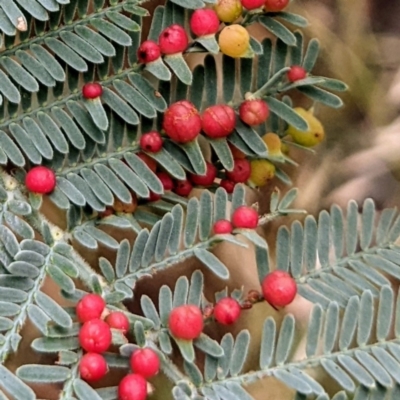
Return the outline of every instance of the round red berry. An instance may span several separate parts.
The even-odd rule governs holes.
[[[262,292],[265,300],[270,304],[275,307],[284,307],[290,304],[294,299],[296,295],[297,291],[297,286],[296,282],[288,273],[284,271],[276,270],[276,271],[269,273],[264,279],[262,283]]]
[[[120,330],[123,334],[127,333],[129,329],[129,321],[126,315],[122,312],[118,311],[113,311],[115,312],[112,312],[106,317],[105,322],[112,328]]]
[[[242,183],[246,182],[249,178],[251,174],[251,166],[250,162],[246,159],[234,159],[234,169],[231,171],[226,171],[226,175],[228,179],[236,183]]]
[[[163,142],[161,135],[156,131],[152,131],[142,135],[140,139],[140,146],[142,150],[153,153],[159,152],[162,148]]]
[[[92,320],[85,322],[81,328],[79,334],[79,341],[82,348],[88,352],[101,353],[105,352],[109,347],[111,345],[112,337],[111,331],[109,325],[101,319],[92,319]]]
[[[233,226],[231,222],[227,220],[219,220],[214,223],[213,230],[215,234],[228,234],[232,232],[233,228]]]
[[[240,119],[245,123],[251,126],[260,125],[258,124],[264,123],[267,119],[269,115],[269,110],[268,106],[265,101],[259,99],[254,100],[247,100],[243,102],[240,106],[239,111]]]
[[[118,400],[145,400],[147,397],[147,383],[145,379],[141,375],[135,374],[127,374],[120,382],[118,388]]]
[[[228,297],[226,297],[217,302],[214,309],[214,316],[217,321],[222,324],[227,325],[233,324],[240,317],[241,311],[241,307],[239,303],[235,299]]]
[[[286,8],[289,3],[290,0],[265,0],[264,6],[265,6],[266,11],[274,12],[278,12],[284,10],[282,9]]]
[[[96,294],[87,294],[79,301],[76,307],[76,313],[79,321],[83,323],[93,319],[97,319],[100,318],[106,306],[106,302],[100,295]]]
[[[146,154],[141,152],[136,154],[149,168],[152,172],[156,172],[157,166],[157,162],[152,158]]]
[[[106,361],[102,355],[95,353],[86,353],[81,359],[79,365],[79,369],[80,375],[82,379],[88,382],[93,382],[97,381],[101,379],[107,374],[108,368]]]
[[[160,49],[162,54],[168,55],[172,54],[181,53],[187,49],[189,40],[188,41],[188,36],[184,28],[177,24],[173,24],[162,31],[159,37],[159,43]]]
[[[174,186],[174,184],[173,180],[170,175],[165,172],[161,172],[157,173],[157,176],[163,185],[164,191],[168,191],[173,190]]]
[[[82,94],[85,99],[93,99],[97,98],[101,96],[103,92],[103,88],[102,87],[99,83],[95,82],[93,83],[88,83],[83,86],[82,90]]]
[[[145,40],[140,46],[137,53],[138,58],[139,62],[144,63],[146,64],[154,61],[160,58],[161,54],[160,48],[158,44],[155,42],[151,40]]]
[[[169,319],[169,328],[173,336],[179,339],[188,340],[192,340],[198,338],[202,332],[204,324],[203,320],[203,316],[201,311],[199,307],[194,305],[183,305],[173,309],[170,314]]]
[[[263,6],[265,1],[266,0],[241,0],[242,6],[248,10],[251,10],[259,8]]]
[[[204,112],[202,116],[202,129],[204,133],[208,136],[212,138],[221,138],[230,135],[233,131],[236,125],[236,117],[235,112],[233,108],[227,105],[216,105],[207,108]]]
[[[175,186],[175,190],[174,188],[175,193],[181,196],[186,197],[190,194],[193,188],[193,187],[190,181],[188,180],[179,180],[181,181],[176,181]]]
[[[197,9],[192,15],[190,21],[190,27],[193,33],[197,36],[202,36],[215,34],[218,31],[220,23],[219,19],[215,11],[211,9]]]
[[[258,224],[258,214],[256,210],[250,207],[246,206],[241,206],[235,210],[232,216],[232,221],[233,225],[237,228],[242,228],[255,229]]]
[[[226,190],[226,192],[230,194],[233,193],[236,183],[230,180],[225,179],[220,181],[220,186]]]
[[[139,374],[145,378],[149,378],[155,376],[159,372],[160,366],[160,360],[158,354],[153,350],[149,348],[137,349],[139,350],[134,351],[130,359],[130,365],[133,372]]]
[[[151,191],[150,190],[149,200],[150,202],[154,202],[159,200],[161,199],[161,195],[153,192]]]
[[[302,67],[297,65],[295,65],[291,67],[287,74],[288,80],[291,82],[295,82],[306,78],[307,74],[306,70]]]
[[[197,109],[193,104],[185,100],[173,104],[168,108],[164,114],[163,124],[163,128],[168,136],[173,140],[179,143],[186,143],[195,139],[199,134],[201,130],[201,118]]]
[[[51,193],[54,189],[56,185],[56,177],[54,172],[50,169],[46,167],[42,166],[38,166],[31,169],[27,174],[25,178],[25,184],[27,188],[30,192],[42,194],[46,194]]]
[[[206,162],[206,174],[204,175],[200,175],[190,174],[189,177],[192,183],[202,186],[208,186],[212,185],[216,177],[217,173],[217,168],[212,164],[208,162]]]

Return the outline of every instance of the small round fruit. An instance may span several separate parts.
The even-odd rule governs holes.
[[[220,22],[217,15],[215,11],[211,9],[199,9],[194,11],[191,17],[190,22],[190,27],[192,32],[197,36],[202,37],[200,36],[212,35],[218,32],[219,28]]]
[[[231,151],[232,155],[234,159],[242,159],[246,158],[246,154],[244,153],[239,149],[235,146],[233,144],[229,143],[229,147]]]
[[[249,179],[250,183],[257,187],[262,187],[266,185],[274,178],[276,169],[274,165],[270,161],[263,159],[256,160],[251,160],[251,173]]]
[[[140,63],[142,63],[146,64],[154,61],[160,58],[161,54],[160,48],[158,44],[155,42],[151,40],[145,40],[140,46],[137,53],[138,59]]]
[[[81,346],[84,350],[88,352],[101,353],[105,352],[111,345],[112,337],[111,331],[109,325],[101,319],[92,319],[92,320],[85,322],[81,328],[79,334],[79,341]]]
[[[195,139],[199,134],[201,130],[201,118],[197,109],[193,104],[185,100],[179,101],[171,105],[164,114],[163,124],[163,128],[169,137],[176,142],[181,143],[186,143]]]
[[[173,24],[163,30],[160,34],[159,39],[159,43],[160,49],[162,54],[167,55],[175,54],[184,52],[188,46],[188,36],[184,28],[177,24]]]
[[[214,223],[213,230],[215,234],[228,234],[232,233],[233,227],[232,223],[230,221],[222,219],[223,220],[219,220]]]
[[[153,192],[151,191],[150,190],[149,200],[150,202],[154,202],[159,200],[161,199],[161,195]]]
[[[118,388],[118,400],[145,400],[147,397],[147,383],[144,377],[138,374],[127,374],[120,382]]]
[[[241,312],[241,307],[239,303],[235,299],[228,297],[226,297],[217,302],[214,308],[214,316],[216,321],[224,325],[230,325],[236,322],[240,316]]]
[[[96,294],[87,294],[79,301],[76,307],[76,313],[79,321],[83,323],[93,319],[97,319],[100,318],[106,306],[106,302],[100,295]]]
[[[245,123],[251,126],[260,125],[258,124],[264,123],[267,119],[269,115],[269,110],[268,106],[265,101],[259,99],[254,100],[247,100],[243,102],[240,106],[239,111],[240,119]]]
[[[46,167],[42,166],[36,166],[31,169],[27,174],[25,178],[25,184],[28,190],[29,191],[34,193],[45,194],[51,193],[55,189],[56,183],[56,177],[54,172],[50,169]]]
[[[248,10],[251,10],[259,8],[263,6],[265,1],[266,0],[241,0],[242,6]]]
[[[140,139],[140,145],[141,149],[148,152],[155,153],[160,151],[163,145],[163,141],[161,135],[156,131],[152,131],[142,135]]]
[[[156,172],[157,166],[157,162],[152,158],[146,154],[141,152],[140,152],[136,154],[149,168],[152,172]]]
[[[106,361],[102,355],[95,353],[86,353],[81,359],[79,365],[79,369],[80,377],[84,380],[88,382],[93,382],[97,381],[101,379],[107,374],[108,368]]]
[[[264,279],[262,283],[262,292],[265,300],[274,307],[284,307],[290,304],[294,299],[296,295],[297,291],[297,285],[295,280],[285,271],[275,270],[267,275]]]
[[[307,73],[305,69],[304,68],[300,66],[295,65],[291,67],[287,74],[288,80],[291,82],[295,82],[299,80],[305,79],[307,77]]]
[[[266,11],[273,12],[277,12],[281,11],[286,8],[289,3],[290,0],[265,0],[264,6],[266,10]]]
[[[179,339],[186,340],[192,340],[198,338],[202,332],[204,324],[203,320],[203,316],[201,311],[199,307],[195,305],[183,305],[173,309],[170,314],[168,324],[172,335]]]
[[[250,44],[250,36],[248,32],[245,28],[237,24],[233,24],[235,25],[226,26],[221,32],[218,39],[220,49],[222,53],[233,58],[238,58],[242,56],[246,53],[249,48]]]
[[[281,146],[282,148],[282,143],[280,137],[276,134],[272,132],[270,132],[261,137],[263,138],[262,139],[266,145],[267,146],[269,155],[274,156],[278,156],[282,155]]]
[[[294,111],[304,119],[308,123],[309,129],[306,131],[301,131],[290,125],[287,130],[286,133],[292,137],[294,142],[305,147],[313,147],[320,143],[324,138],[325,135],[324,128],[320,121],[309,111],[302,108],[294,108]]]
[[[105,321],[110,327],[111,328],[119,330],[124,334],[128,333],[129,327],[129,321],[127,317],[123,312],[117,311],[113,311],[106,317]]]
[[[218,0],[216,6],[215,4],[214,9],[219,19],[220,20],[226,23],[231,23],[238,19],[241,15],[243,10],[240,0]]]
[[[258,221],[259,217],[257,211],[251,207],[245,206],[241,206],[235,210],[232,216],[232,222],[235,228],[240,228],[255,229],[258,225]]]
[[[226,171],[226,175],[228,179],[236,183],[242,183],[246,182],[249,178],[251,173],[251,166],[250,162],[246,159],[234,159],[234,169],[231,171]]]
[[[130,360],[130,365],[133,372],[138,374],[146,378],[150,378],[158,374],[160,367],[160,360],[158,354],[153,350],[149,348],[144,348],[136,350],[132,354]]]
[[[186,197],[190,194],[193,188],[193,187],[190,181],[188,180],[179,180],[181,181],[176,181],[175,186],[175,190],[174,188],[175,193],[179,195],[179,196]]]
[[[230,194],[233,193],[236,183],[230,180],[224,179],[222,181],[221,179],[220,185],[222,188],[226,190],[226,192]]]
[[[95,82],[93,83],[87,83],[83,86],[82,90],[82,94],[85,99],[93,99],[97,98],[101,96],[103,92],[103,88],[102,87],[99,83]]]
[[[196,185],[205,186],[205,187],[209,186],[213,184],[217,174],[217,168],[212,164],[208,162],[206,162],[206,174],[204,175],[199,175],[191,174],[189,175],[190,181]]]
[[[170,175],[165,172],[160,172],[156,174],[157,176],[161,182],[164,189],[164,191],[168,191],[173,190],[174,186],[174,184],[173,180]]]
[[[235,112],[233,108],[227,105],[215,105],[207,108],[204,112],[202,116],[202,129],[204,133],[208,136],[212,138],[220,138],[225,137],[231,134],[235,128],[236,122],[236,117]]]

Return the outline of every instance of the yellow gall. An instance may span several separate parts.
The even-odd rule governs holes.
[[[251,161],[251,174],[249,180],[250,183],[257,187],[262,187],[269,183],[274,177],[276,169],[274,165],[270,161],[263,159],[259,159]]]
[[[309,129],[306,131],[300,131],[290,124],[286,132],[286,133],[291,136],[294,142],[305,147],[313,147],[320,143],[324,139],[325,135],[324,128],[320,121],[313,115],[312,111],[307,110],[300,108],[294,108],[294,111],[304,119],[308,123]]]
[[[282,145],[280,137],[276,134],[271,132],[266,134],[262,137],[262,138],[268,149],[269,154],[272,156],[280,156],[282,155],[281,148]]]
[[[219,46],[222,53],[229,56],[234,58],[238,58],[246,54],[250,44],[250,36],[247,30],[240,25],[234,24],[224,28],[221,32],[219,38]]]
[[[215,4],[214,9],[220,21],[227,23],[231,23],[238,19],[241,16],[243,8],[240,0],[218,0],[216,6]]]

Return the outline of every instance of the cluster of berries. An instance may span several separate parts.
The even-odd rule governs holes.
[[[112,341],[112,335],[111,328],[120,330],[123,334],[127,334],[129,327],[129,321],[125,314],[119,311],[107,313],[106,308],[106,304],[103,298],[96,294],[87,294],[77,303],[76,312],[79,321],[83,323],[79,333],[79,340],[81,347],[87,352],[82,358],[79,365],[79,370],[81,378],[89,382],[94,382],[103,378],[106,374],[108,370],[107,362],[102,354],[110,348]],[[132,372],[123,378],[119,385],[118,391],[120,400],[144,400],[147,396],[147,384],[146,379],[154,376],[158,373],[160,366],[160,361],[157,353],[150,348],[140,348],[133,352],[130,358],[130,365]],[[105,320],[102,319],[106,313]]]

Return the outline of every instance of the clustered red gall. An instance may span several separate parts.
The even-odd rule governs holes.
[[[102,85],[97,82],[93,82],[95,83],[87,83],[83,86],[82,90],[82,94],[85,99],[93,99],[97,98],[101,96],[103,92],[103,90]]]
[[[178,180],[180,181],[176,181],[175,186],[175,190],[174,188],[175,193],[181,196],[186,197],[190,194],[193,188],[193,187],[190,181],[188,180]]]
[[[159,36],[159,43],[160,49],[162,54],[169,55],[174,54],[181,53],[187,49],[189,41],[185,28],[177,24],[173,24],[162,31]]]
[[[223,220],[219,220],[214,223],[213,230],[215,234],[228,234],[232,232],[233,228],[232,224],[230,221],[222,219]]]
[[[164,114],[163,125],[165,132],[171,139],[179,143],[186,143],[195,139],[199,134],[201,130],[201,118],[199,113],[195,106],[188,101],[184,100],[183,101],[179,101],[171,105]]]
[[[122,312],[118,311],[114,311],[109,314],[105,319],[105,321],[110,327],[111,328],[120,330],[123,334],[127,333],[129,329],[129,321],[126,315]]]
[[[240,228],[255,229],[258,225],[258,215],[257,211],[253,208],[246,206],[239,206],[234,212],[232,216],[232,222],[235,228]]]
[[[288,80],[291,82],[295,82],[299,80],[305,79],[307,76],[307,72],[303,67],[296,65],[295,65],[291,67],[287,74]]]
[[[224,179],[220,181],[220,187],[221,187],[226,190],[226,192],[230,194],[233,193],[236,183],[230,180]]]
[[[248,10],[251,10],[259,8],[263,6],[265,1],[266,0],[241,0],[242,6]]]
[[[218,301],[214,308],[214,316],[216,321],[224,325],[230,325],[236,322],[240,316],[241,312],[241,307],[237,300],[229,297],[225,297]]]
[[[157,175],[162,184],[164,191],[168,191],[173,190],[174,186],[174,184],[173,180],[170,175],[165,172],[158,172]]]
[[[147,396],[147,383],[144,377],[138,374],[131,373],[125,376],[120,382],[118,388],[118,400],[145,400]]]
[[[179,339],[186,340],[192,340],[198,338],[202,332],[204,324],[203,320],[203,316],[201,311],[199,307],[194,305],[183,305],[173,309],[170,314],[168,322],[169,328],[173,336]]]
[[[199,9],[194,11],[191,17],[190,22],[190,27],[194,35],[201,37],[202,36],[211,35],[216,34],[219,28],[220,21],[215,11],[211,9]]]
[[[267,119],[269,115],[269,109],[265,101],[259,99],[254,100],[246,100],[240,105],[239,112],[240,119],[247,124],[251,126],[260,125],[258,124],[264,123]]]
[[[106,306],[106,302],[104,300],[100,295],[96,294],[87,294],[79,301],[76,307],[76,313],[79,321],[83,323],[89,321],[93,319],[97,319],[101,318],[101,316]]]
[[[97,318],[98,319],[92,319],[84,323],[80,330],[79,335],[79,341],[82,348],[88,352],[101,353],[105,352],[111,344],[112,337],[110,328],[108,324],[102,320]]]
[[[149,348],[144,348],[136,350],[132,354],[130,360],[130,365],[133,372],[138,374],[146,378],[150,378],[158,374],[160,367],[160,360],[158,354],[153,350]]]
[[[220,138],[225,137],[231,134],[235,128],[236,122],[236,117],[235,112],[233,108],[227,105],[215,105],[207,108],[204,112],[202,116],[202,129],[204,133],[208,136],[212,138]]]
[[[160,58],[161,54],[161,51],[159,45],[155,42],[151,40],[145,40],[140,46],[137,53],[138,58],[139,62],[146,64],[154,61]]]
[[[150,131],[152,132],[145,133],[141,136],[140,141],[140,146],[142,150],[153,153],[159,152],[162,148],[163,142],[161,135],[156,131]]]
[[[246,182],[249,178],[251,173],[251,166],[250,162],[246,159],[234,159],[234,167],[232,171],[226,171],[226,177],[231,181],[237,183],[242,183]]]
[[[264,298],[271,306],[276,307],[284,307],[290,304],[294,299],[296,295],[297,291],[297,285],[295,280],[291,277],[289,273],[280,270],[276,270],[266,275],[262,283],[262,291]]]
[[[42,166],[36,166],[31,169],[27,174],[25,178],[25,184],[28,190],[33,193],[43,194],[47,194],[52,192],[55,188],[56,184],[56,177],[54,172],[50,169],[46,167]]]
[[[97,381],[101,379],[106,375],[108,368],[106,361],[103,356],[97,353],[86,353],[81,359],[79,365],[79,372],[82,379],[88,382],[93,382]]]
[[[217,169],[214,165],[209,162],[206,162],[206,173],[207,174],[203,175],[190,174],[189,177],[191,181],[191,182],[197,185],[207,187],[207,186],[211,186],[213,184],[217,174]]]
[[[264,6],[266,11],[274,12],[278,12],[281,11],[286,8],[289,3],[290,0],[263,0],[265,1]]]

